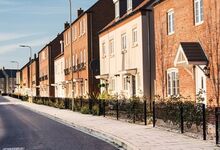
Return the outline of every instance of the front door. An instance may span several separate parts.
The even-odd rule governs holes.
[[[199,66],[201,67],[196,67],[196,93],[198,102],[202,100],[203,100],[203,103],[206,104],[206,76],[202,70],[200,70],[206,66]]]

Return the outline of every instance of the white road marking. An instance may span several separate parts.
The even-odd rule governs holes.
[[[14,147],[10,148],[4,148],[1,150],[25,150],[25,148],[23,147]]]

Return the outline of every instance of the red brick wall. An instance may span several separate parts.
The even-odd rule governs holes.
[[[217,6],[217,11],[219,12],[220,5],[220,1],[216,0],[217,3],[214,5],[214,0],[204,0],[204,22],[200,25],[195,26],[194,21],[194,0],[165,0],[154,7],[155,31],[155,37],[156,59],[156,79],[155,84],[156,95],[162,96],[162,83],[163,75],[165,75],[164,81],[165,93],[165,97],[167,96],[166,83],[166,69],[174,67],[174,59],[178,49],[180,42],[200,42],[209,58],[210,60],[210,54],[209,56],[211,50],[208,43],[209,39],[213,39],[213,36],[210,36],[210,33],[208,33],[209,24],[212,24],[213,28],[216,26],[216,18],[211,18],[210,20],[210,15],[214,17],[214,8],[213,6]],[[178,67],[180,76],[179,75],[180,85],[180,94],[185,97],[190,96],[192,100],[195,100],[195,89],[193,76],[192,65],[187,67]],[[167,12],[170,8],[174,10],[174,23],[175,33],[171,35],[167,35]],[[211,74],[210,78],[207,78],[207,99],[209,103],[209,100],[214,98],[212,82],[213,74]],[[219,14],[217,18],[219,19]]]

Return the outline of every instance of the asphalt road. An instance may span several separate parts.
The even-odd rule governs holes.
[[[96,138],[81,132],[45,117],[26,109],[19,105],[11,104],[7,104],[8,101],[1,97],[0,98],[0,150],[60,150],[115,150],[116,148],[109,144]]]

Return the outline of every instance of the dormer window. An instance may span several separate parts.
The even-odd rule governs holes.
[[[119,18],[119,9],[120,11],[119,6],[119,1],[115,2],[115,18]]]
[[[127,0],[127,11],[131,10],[132,8],[132,0]]]

